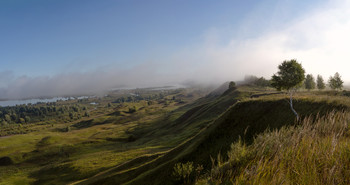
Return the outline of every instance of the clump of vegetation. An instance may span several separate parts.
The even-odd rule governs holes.
[[[235,82],[231,81],[229,84],[229,89],[231,89],[235,88],[236,85]]]
[[[194,171],[194,169],[193,162],[189,162],[185,163],[176,163],[174,167],[173,174],[176,178],[180,179],[183,183],[188,184],[191,182],[191,178],[190,178]]]
[[[38,142],[37,146],[41,147],[46,146],[53,144],[57,142],[57,138],[56,138],[52,136],[47,136],[43,138]]]
[[[325,85],[323,77],[320,75],[318,75],[317,78],[317,87],[320,91],[321,90],[325,89]]]
[[[254,85],[260,87],[271,87],[271,83],[270,80],[268,80],[263,77],[258,78],[257,76],[251,75],[247,75],[246,77],[245,75],[244,82],[245,84]]]
[[[0,157],[0,166],[6,166],[14,164],[13,160],[9,157],[7,156],[3,156],[5,157]]]
[[[133,113],[137,111],[136,107],[134,105],[133,107],[129,107],[129,109],[128,113]]]
[[[350,174],[348,173],[350,169],[350,155],[349,128],[350,114],[346,112],[340,113],[331,112],[326,116],[322,118],[306,118],[301,124],[296,126],[284,127],[280,130],[268,131],[257,136],[251,145],[247,145],[240,140],[231,145],[231,149],[228,153],[228,160],[224,162],[219,157],[210,174],[198,181],[197,184],[226,184],[324,184],[349,184],[350,180]]]
[[[316,85],[315,79],[314,78],[312,74],[308,74],[306,77],[304,84],[306,89],[309,90],[315,89]]]
[[[32,105],[32,104],[27,105],[23,105],[4,107],[0,107],[0,125],[15,124],[22,124],[35,123],[45,121],[54,120],[58,119],[63,120],[66,118],[75,119],[80,119],[81,116],[80,113],[82,110],[86,110],[86,107],[77,104],[68,106],[60,104],[54,102],[52,103],[40,103]]]
[[[333,77],[331,76],[329,79],[328,83],[330,88],[334,90],[339,89],[340,91],[343,87],[343,83],[344,83],[341,78],[341,77],[337,71]]]

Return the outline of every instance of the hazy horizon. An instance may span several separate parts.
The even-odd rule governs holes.
[[[350,67],[348,49],[350,45],[350,2],[343,0],[330,0],[299,2],[291,1],[263,0],[233,1],[225,0],[218,2],[204,0],[182,1],[116,1],[112,0],[100,1],[84,0],[70,1],[66,0],[58,1],[32,0],[34,1],[6,0],[0,2],[0,20],[1,24],[0,39],[0,99],[99,93],[116,87],[142,87],[184,84],[191,82],[203,84],[218,84],[232,80],[236,81],[241,80],[247,75],[269,78],[277,71],[277,66],[284,60],[296,59],[301,62],[307,74],[322,75],[326,82],[335,72],[339,72],[346,84],[350,83],[350,73],[346,72]]]

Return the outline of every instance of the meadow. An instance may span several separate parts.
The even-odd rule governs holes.
[[[229,89],[225,83],[222,87],[211,92],[207,89],[148,90],[144,89],[112,93],[107,96],[83,100],[72,100],[60,103],[56,106],[75,106],[82,107],[72,119],[68,112],[60,116],[47,116],[42,120],[33,118],[31,123],[8,123],[1,127],[0,150],[0,184],[211,184],[267,184],[271,182],[281,184],[309,184],[314,181],[318,184],[348,184],[348,178],[348,125],[350,100],[348,91],[300,91],[296,93],[294,101],[295,108],[302,118],[297,121],[287,102],[288,95],[269,88],[264,88],[253,85],[244,85]]]

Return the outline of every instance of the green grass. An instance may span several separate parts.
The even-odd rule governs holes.
[[[113,104],[109,108],[108,103],[114,100],[113,96],[100,99],[100,103],[90,113],[90,117],[85,117],[81,119],[55,123],[26,125],[29,130],[26,134],[0,138],[0,157],[8,155],[16,164],[8,166],[0,166],[0,183],[5,184],[171,184],[181,183],[172,175],[174,165],[179,163],[193,162],[193,166],[203,165],[202,175],[206,175],[197,183],[207,183],[207,177],[216,182],[222,180],[235,182],[239,177],[244,182],[250,183],[251,177],[247,177],[238,172],[230,174],[219,175],[222,179],[212,177],[205,172],[212,170],[211,156],[215,158],[220,154],[220,164],[214,168],[222,171],[221,163],[224,164],[242,160],[253,161],[252,154],[252,148],[261,136],[268,139],[269,132],[265,130],[273,130],[273,133],[290,129],[295,129],[295,118],[286,101],[288,97],[284,94],[267,94],[276,92],[270,89],[265,89],[249,86],[243,86],[236,89],[231,89],[220,95],[210,95],[198,98],[200,93],[194,93],[171,95],[165,96],[164,100],[154,102],[150,105],[145,100],[117,104]],[[295,108],[303,119],[308,117],[310,123],[314,121],[318,115],[325,115],[333,110],[340,111],[347,111],[350,106],[350,99],[345,92],[317,91],[310,92],[298,92],[295,98]],[[171,100],[173,96],[182,97],[188,104],[180,104]],[[129,107],[136,107],[136,112],[130,114]],[[255,94],[265,95],[257,98],[249,98]],[[236,148],[240,153],[232,153],[232,148]],[[329,139],[324,139],[323,143],[330,143]],[[192,180],[196,177],[191,175]],[[263,162],[268,164],[269,160]]]
[[[168,118],[168,113],[185,104],[178,104],[170,101],[166,104],[154,102],[152,105],[148,105],[146,101],[128,102],[110,106],[106,105],[114,98],[107,97],[100,100],[95,99],[100,103],[95,107],[97,108],[90,111],[90,117],[85,117],[78,120],[72,120],[68,122],[56,120],[56,123],[40,123],[23,125],[25,128],[30,130],[20,135],[12,135],[0,138],[0,157],[7,156],[11,158],[15,164],[8,166],[0,166],[0,184],[66,184],[76,182],[95,175],[106,170],[113,169],[117,166],[123,166],[115,169],[119,171],[128,170],[137,167],[174,147],[188,137],[174,138],[164,135],[164,138],[157,140],[156,136],[147,133],[150,129],[162,127],[164,119]],[[132,113],[128,113],[129,107],[136,107],[136,112]],[[192,102],[197,96],[184,99],[188,102]],[[10,125],[14,130],[16,125]]]
[[[242,143],[240,140],[232,144],[231,148],[228,152],[228,161],[223,161],[219,158],[216,160],[215,165],[208,174],[196,183],[199,184],[299,184],[350,184],[350,140],[349,129],[350,113],[332,112],[326,116],[315,119],[307,118],[296,126],[286,126],[278,130],[268,131],[258,135],[251,144]]]
[[[235,104],[233,100],[229,106],[221,112],[225,112],[221,116],[217,115],[212,121],[208,120],[203,129],[196,137],[186,143],[178,150],[176,150],[171,154],[164,156],[165,159],[157,161],[147,169],[144,169],[145,172],[129,183],[130,184],[137,184],[141,183],[150,184],[172,184],[176,183],[172,175],[172,167],[178,162],[183,162],[192,161],[195,165],[204,165],[205,171],[210,169],[212,165],[210,161],[211,156],[216,156],[220,153],[223,154],[222,159],[228,159],[226,153],[230,148],[230,144],[241,138],[247,143],[252,143],[255,136],[263,132],[267,129],[279,129],[287,125],[295,125],[295,116],[290,109],[288,104],[286,95],[276,95],[266,96],[259,98],[248,98],[254,93],[247,90],[241,91],[240,89],[210,101],[206,108],[198,108],[203,111],[203,115],[211,116],[205,110],[214,110],[222,105],[225,105],[224,100],[228,99],[235,100],[239,99],[241,101]],[[295,108],[303,118],[309,116],[314,119],[318,114],[323,115],[330,111],[347,109],[348,105],[345,101],[329,101],[328,99],[332,97],[326,96],[323,98],[314,99],[313,97],[310,98],[302,91],[295,101]],[[191,121],[192,126],[196,124],[195,120],[201,120],[202,124],[206,120],[199,117],[194,117]],[[333,97],[338,100],[346,99],[348,97]],[[201,111],[195,111],[192,116]],[[108,180],[104,182],[113,182]],[[227,111],[226,109],[232,105]],[[186,124],[185,120],[182,124]]]

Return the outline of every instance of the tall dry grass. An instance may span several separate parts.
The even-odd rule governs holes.
[[[267,131],[257,136],[252,144],[248,146],[240,140],[231,145],[231,149],[228,153],[228,161],[223,161],[220,156],[213,163],[212,171],[196,183],[199,184],[350,184],[350,134],[349,130],[350,112],[332,112],[323,117],[307,118],[295,126],[284,127],[278,130],[271,131]]]

